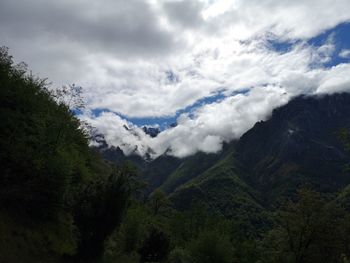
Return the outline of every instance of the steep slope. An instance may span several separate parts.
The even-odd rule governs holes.
[[[344,93],[319,97],[308,97],[302,96],[295,98],[286,105],[274,110],[270,119],[256,123],[254,127],[244,134],[239,141],[225,145],[223,150],[218,154],[210,154],[198,153],[192,156],[182,159],[164,155],[152,161],[143,161],[136,156],[126,157],[115,149],[108,155],[114,157],[108,159],[121,160],[130,160],[140,168],[142,178],[149,183],[148,193],[159,187],[169,195],[177,208],[184,209],[188,207],[193,200],[198,199],[204,201],[214,209],[219,210],[226,215],[233,216],[244,213],[243,211],[259,211],[256,215],[263,211],[262,205],[268,207],[275,204],[279,199],[291,195],[301,184],[308,183],[323,192],[334,192],[349,184],[350,178],[343,168],[350,160],[349,153],[345,151],[338,134],[341,128],[350,129],[350,94]]]
[[[169,176],[171,174],[180,166],[183,160],[171,156],[163,155],[150,162],[146,162],[140,171],[141,175],[141,179],[148,183],[148,188],[145,193],[150,193],[154,190],[162,185],[166,180]]]
[[[227,155],[230,145],[225,144],[222,151],[216,154],[210,154],[199,152],[192,156],[183,159],[178,166],[176,170],[167,176],[165,181],[160,186],[161,189],[167,193],[171,193],[178,187],[194,178],[195,178],[210,168],[216,163]]]
[[[169,194],[174,191],[177,187],[185,183],[199,175],[208,169],[224,156],[229,145],[225,144],[222,151],[217,154],[208,154],[201,152],[199,152],[193,155],[182,159],[170,156],[164,154],[153,160],[146,160],[138,155],[134,154],[126,156],[119,147],[109,147],[101,134],[100,134],[93,139],[99,143],[98,150],[106,160],[116,164],[121,164],[127,161],[131,162],[138,170],[140,174],[140,179],[145,181],[148,185],[146,193],[150,193],[157,188],[161,188],[165,192]]]
[[[188,209],[191,205],[191,203],[199,201],[205,203],[213,212],[222,214],[229,218],[235,219],[235,221],[240,223],[242,228],[246,228],[247,234],[255,232],[253,229],[259,228],[263,229],[268,223],[269,217],[267,212],[260,202],[261,198],[259,193],[249,185],[241,179],[241,174],[244,173],[244,168],[233,159],[234,151],[234,146],[228,150],[223,158],[210,168],[200,175],[177,188],[169,197],[175,207],[181,210]]]
[[[336,191],[340,188],[350,183],[350,177],[344,171],[344,165],[350,161],[349,155],[344,149],[338,135],[340,128],[350,129],[350,94],[336,94],[319,97],[297,97],[286,105],[275,110],[268,121],[257,123],[254,127],[241,137],[237,145],[235,157],[247,170],[244,179],[251,183],[255,188],[264,193],[267,200],[273,200],[282,195],[287,195],[299,185],[308,182],[321,191],[328,192]]]
[[[101,154],[103,158],[111,162],[119,165],[125,162],[131,162],[137,169],[140,175],[140,180],[147,182],[147,188],[144,193],[149,194],[155,189],[162,185],[169,175],[173,173],[181,164],[184,160],[170,156],[164,155],[160,156],[154,160],[150,160],[144,159],[140,156],[136,154],[132,154],[128,156],[124,154],[122,150],[118,147],[109,147],[104,138],[102,134],[98,134],[94,139],[100,146],[95,147]]]
[[[172,192],[179,186],[194,178],[215,164],[224,155],[225,150],[218,154],[208,154],[200,152],[186,158],[182,159],[167,155],[163,155],[151,161],[142,159],[139,155],[134,155],[126,156],[119,147],[104,147],[102,143],[99,149],[105,159],[111,162],[118,164],[128,161],[135,165],[140,174],[140,179],[145,181],[148,185],[146,193],[150,193],[157,188],[160,188],[168,194]]]
[[[182,169],[181,167],[168,177],[162,187],[166,186],[175,177],[184,183],[176,188],[169,196],[175,207],[182,210],[189,208],[191,203],[198,200],[207,204],[211,209],[243,223],[242,227],[253,229],[257,226],[263,228],[269,224],[268,210],[286,197],[290,197],[300,185],[308,183],[322,192],[334,192],[340,190],[350,183],[350,175],[344,169],[345,165],[350,162],[349,153],[345,151],[338,134],[340,129],[350,129],[350,94],[337,94],[332,96],[316,97],[297,97],[286,105],[274,111],[270,119],[264,122],[259,122],[236,143],[231,143],[230,147],[224,150],[217,162],[202,173],[198,170],[197,176],[188,176],[192,173],[190,168]],[[188,162],[187,166],[196,167],[196,162]],[[199,165],[203,160],[197,159]]]

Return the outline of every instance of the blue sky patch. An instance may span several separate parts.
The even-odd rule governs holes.
[[[323,45],[330,37],[333,38],[333,42],[335,49],[329,62],[325,63],[324,66],[328,68],[335,66],[342,63],[348,63],[350,60],[349,58],[344,58],[338,55],[341,51],[346,49],[350,49],[350,23],[342,23],[335,27],[326,31],[319,35],[315,37],[310,39],[308,42],[310,45],[318,47]]]
[[[337,65],[343,63],[349,63],[350,59],[343,57],[339,56],[339,53],[343,50],[350,49],[350,23],[349,22],[345,23],[342,23],[333,28],[325,31],[317,36],[312,38],[307,41],[308,44],[315,47],[319,47],[323,45],[331,38],[333,42],[335,49],[329,61],[323,64],[324,67],[329,68]],[[281,41],[272,37],[267,40],[267,44],[268,48],[276,52],[285,53],[291,51],[294,45],[301,41]]]
[[[177,119],[181,114],[186,113],[190,114],[203,105],[218,102],[222,100],[226,97],[223,92],[226,90],[222,90],[211,96],[206,97],[197,101],[193,104],[183,109],[177,111],[175,115],[171,116],[148,118],[131,118],[105,108],[96,109],[92,110],[93,116],[98,116],[104,112],[112,112],[134,124],[140,127],[145,126],[158,126],[162,130],[169,128],[171,125],[175,124]],[[245,93],[246,91],[235,92],[238,93]]]

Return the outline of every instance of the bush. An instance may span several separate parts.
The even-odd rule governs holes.
[[[127,175],[116,169],[107,179],[99,178],[89,183],[80,194],[80,199],[77,203],[74,210],[74,216],[76,224],[80,234],[80,242],[78,248],[79,257],[93,259],[99,258],[103,254],[104,248],[104,241],[120,224],[126,210],[130,196],[130,192]]]
[[[211,262],[220,263],[228,263],[233,262],[233,249],[232,245],[229,240],[229,238],[214,231],[208,231],[199,234],[198,238],[192,242],[189,247],[191,255],[193,259],[193,262],[202,263],[213,263]]]
[[[170,253],[168,262],[171,263],[192,263],[193,261],[188,251],[184,249],[180,248],[174,248]]]
[[[140,258],[140,262],[160,262],[164,261],[167,257],[169,253],[170,245],[170,241],[167,235],[160,229],[153,226],[152,226],[147,237],[144,241],[142,246],[139,250]]]

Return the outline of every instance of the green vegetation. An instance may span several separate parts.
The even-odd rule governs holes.
[[[0,262],[37,262],[38,258],[44,262],[57,261],[64,258],[77,260],[85,258],[99,258],[103,253],[104,241],[119,225],[128,205],[133,172],[123,167],[113,167],[105,162],[94,152],[88,146],[89,133],[85,126],[75,117],[71,109],[81,108],[80,89],[74,85],[57,91],[50,91],[45,81],[28,74],[24,64],[14,65],[6,48],[0,48],[0,103],[1,107],[0,116],[0,163],[2,171],[0,178],[0,245]]]
[[[223,156],[220,154],[208,154],[200,152],[196,154],[187,158],[182,164],[180,164],[178,168],[168,176],[164,182],[160,187],[167,193],[171,193],[178,187],[196,177],[200,174],[204,172],[212,166]]]
[[[231,144],[219,155],[199,154],[181,161],[167,156],[150,163],[146,173],[152,181],[145,183],[138,177],[138,173],[130,163],[115,165],[103,160],[97,152],[88,146],[90,134],[89,127],[76,118],[73,111],[82,108],[81,88],[73,85],[52,92],[45,81],[28,74],[25,64],[14,65],[6,48],[0,48],[0,163],[2,171],[0,178],[0,262],[107,262],[134,263],[138,262],[201,263],[272,263],[276,262],[297,263],[345,263],[350,261],[350,186],[342,188],[340,192],[318,192],[309,187],[293,188],[294,183],[276,186],[274,194],[284,198],[268,204],[263,193],[251,179],[255,175],[243,167],[236,157],[235,144]],[[277,163],[279,174],[289,177],[297,171],[296,166]],[[340,133],[344,146],[349,148],[349,132],[345,128]],[[269,155],[261,163],[276,166],[275,160]],[[348,170],[343,167],[338,168],[346,174]]]
[[[288,200],[277,210],[271,213],[272,223],[269,228],[262,232],[256,229],[261,235],[252,232],[247,234],[248,229],[242,228],[242,222],[222,216],[218,213],[214,214],[202,203],[198,202],[185,211],[181,212],[171,209],[155,215],[150,207],[135,202],[129,211],[119,230],[114,233],[108,242],[108,248],[104,258],[110,262],[119,262],[126,258],[131,262],[250,262],[264,262],[268,263],[279,262],[295,263],[306,262],[347,262],[350,255],[349,239],[350,227],[350,214],[341,204],[336,196],[324,196],[306,187],[302,187],[294,197],[294,201]],[[148,259],[143,257],[148,254]]]

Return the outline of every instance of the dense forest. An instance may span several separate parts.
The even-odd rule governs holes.
[[[99,149],[88,147],[94,133],[93,129],[78,119],[73,112],[84,106],[81,100],[81,88],[73,85],[54,90],[45,79],[41,79],[29,73],[25,64],[14,64],[7,48],[1,47],[0,52],[0,184],[0,262],[104,262],[235,263],[273,263],[350,262],[350,187],[346,179],[332,189],[325,189],[311,181],[306,180],[285,184],[291,177],[285,176],[279,187],[282,194],[267,184],[254,188],[253,173],[240,168],[233,158],[237,149],[254,148],[246,138],[256,136],[251,133],[244,136],[238,144],[226,146],[226,154],[218,155],[212,159],[202,153],[193,157],[178,169],[173,171],[166,184],[151,184],[147,178],[155,178],[164,171],[157,169],[142,170],[129,161],[117,164],[105,156],[101,156]],[[339,128],[332,140],[339,142],[346,152],[350,150],[350,138],[348,130]],[[253,155],[246,153],[236,158],[242,163],[259,163]],[[334,168],[345,177],[350,177],[350,173],[345,160]],[[257,191],[269,193],[268,199],[259,203]],[[175,191],[176,186],[186,175],[189,183]],[[249,174],[244,182],[235,170]],[[200,187],[207,190],[205,198],[197,194]],[[164,170],[168,156],[161,160]],[[323,179],[328,176],[318,169]],[[209,177],[212,183],[204,184]],[[260,173],[261,179],[268,174]]]

